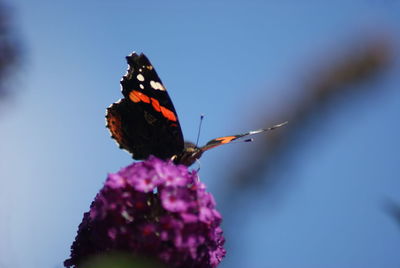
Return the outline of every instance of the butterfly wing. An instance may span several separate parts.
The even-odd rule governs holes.
[[[126,57],[129,67],[127,73],[121,80],[122,90],[124,98],[110,106],[107,110],[106,119],[111,135],[122,148],[130,152],[135,159],[146,159],[150,154],[164,159],[169,158],[179,153],[183,150],[184,144],[183,137],[177,114],[170,98],[165,88],[149,60],[144,54],[139,55],[133,52],[130,56]]]
[[[211,140],[204,146],[200,148],[201,152],[207,151],[208,150],[219,146],[225,144],[227,144],[243,137],[252,135],[272,130],[278,128],[287,124],[287,122],[285,122],[273,126],[268,128],[251,131],[241,134],[233,135],[229,136],[221,137]]]

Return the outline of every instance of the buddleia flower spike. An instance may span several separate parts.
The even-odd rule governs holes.
[[[85,213],[76,238],[71,248],[71,257],[64,262],[65,267],[79,267],[88,257],[114,251],[152,258],[160,261],[171,267],[181,268],[196,267],[201,268],[216,267],[225,255],[224,240],[220,226],[221,220],[221,214],[215,209],[216,204],[212,195],[206,192],[205,185],[198,180],[198,174],[194,171],[189,171],[185,165],[176,165],[170,161],[164,161],[151,156],[148,160],[132,164],[114,174],[109,175],[103,187],[96,197],[91,206],[89,212]]]

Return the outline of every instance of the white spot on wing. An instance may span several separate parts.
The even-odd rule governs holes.
[[[259,130],[251,131],[248,132],[248,135],[251,135],[263,132],[264,131],[266,130],[260,129]]]
[[[145,80],[144,76],[142,74],[138,74],[137,77],[138,80],[142,82]]]
[[[141,84],[139,85],[142,90],[144,89],[144,88],[143,84]]]
[[[159,82],[156,82],[152,80],[150,82],[151,87],[156,90],[166,91],[164,90],[166,90],[163,85]]]

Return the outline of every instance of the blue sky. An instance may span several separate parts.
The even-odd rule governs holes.
[[[400,2],[371,0],[357,1],[258,1],[202,1],[197,3],[184,1],[117,1],[40,1],[14,0],[12,14],[24,47],[22,57],[24,61],[13,80],[14,95],[5,105],[0,118],[2,145],[0,204],[1,219],[0,267],[59,267],[68,254],[80,220],[109,172],[114,172],[132,161],[129,155],[115,146],[104,126],[105,108],[120,98],[119,81],[126,70],[125,56],[135,50],[147,54],[167,88],[178,112],[185,138],[195,140],[200,113],[206,115],[201,136],[201,143],[218,136],[233,134],[262,127],[250,119],[269,112],[259,110],[260,102],[272,112],[290,104],[293,98],[302,94],[297,84],[320,64],[326,64],[348,46],[375,36],[388,36],[394,45],[394,59],[390,70],[376,81],[362,86],[379,89],[357,97],[351,96],[330,107],[329,116],[317,124],[307,127],[290,158],[273,174],[280,183],[275,193],[264,189],[242,191],[233,201],[236,209],[232,211],[222,211],[227,241],[228,255],[220,267],[283,267],[399,267],[400,228],[382,208],[385,200],[389,199],[400,202],[399,158],[400,72],[399,64]],[[201,177],[218,201],[224,196],[227,181],[223,179],[235,163],[246,151],[257,147],[257,139],[254,143],[237,144],[207,152],[201,160]]]

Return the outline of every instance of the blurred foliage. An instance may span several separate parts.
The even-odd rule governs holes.
[[[232,222],[232,218],[239,218],[243,216],[238,211],[237,206],[243,199],[239,198],[247,190],[254,190],[264,195],[269,195],[273,198],[280,196],[277,192],[286,188],[282,187],[282,176],[275,176],[284,169],[290,168],[288,162],[292,154],[299,150],[297,145],[305,142],[304,139],[313,138],[309,135],[303,135],[306,129],[328,120],[331,113],[340,101],[364,97],[368,91],[378,91],[382,89],[377,84],[373,84],[378,78],[382,78],[392,65],[394,54],[391,40],[379,38],[360,42],[352,45],[345,44],[343,50],[339,53],[330,53],[331,57],[318,58],[319,66],[312,68],[303,67],[302,71],[307,70],[307,79],[298,83],[299,87],[295,92],[300,92],[301,95],[297,96],[277,112],[265,109],[264,117],[260,116],[260,109],[250,118],[257,118],[255,125],[269,126],[279,122],[290,121],[287,125],[270,132],[266,135],[259,135],[257,144],[253,150],[248,150],[240,156],[237,162],[230,165],[230,173],[226,175],[226,180],[223,194],[218,200],[218,206],[222,212],[225,223]],[[227,240],[227,251],[235,255],[235,245],[242,243],[235,238],[236,227],[225,224],[224,229]],[[391,213],[400,223],[400,208],[392,206]],[[316,59],[310,61],[315,66]]]
[[[385,206],[383,208],[385,211],[398,225],[400,228],[400,204],[391,199],[387,199],[383,205]]]
[[[335,101],[348,98],[361,98],[367,89],[380,90],[380,87],[366,87],[362,86],[383,74],[391,65],[393,54],[391,42],[387,39],[379,38],[360,42],[350,47],[347,45],[339,55],[333,55],[334,59],[323,59],[326,66],[320,66],[310,69],[309,79],[299,85],[302,95],[291,104],[286,106],[286,110],[282,110],[272,115],[270,110],[256,125],[271,125],[277,122],[289,121],[288,125],[260,137],[257,148],[246,155],[245,165],[232,165],[231,173],[227,177],[233,179],[233,183],[228,183],[232,191],[226,200],[230,200],[237,190],[243,191],[243,187],[250,187],[254,185],[259,185],[261,179],[268,177],[272,180],[273,176],[259,176],[273,170],[279,163],[279,159],[286,159],[295,143],[302,142],[299,133],[311,124],[315,124],[315,119],[324,120],[329,112],[329,107],[336,103]],[[260,118],[259,113],[251,118]],[[343,95],[352,95],[344,98]]]
[[[20,63],[21,59],[21,44],[19,39],[17,36],[17,32],[13,24],[13,10],[7,5],[0,0],[0,98],[2,98],[9,94],[10,90],[8,83],[7,83],[16,72],[16,66]]]
[[[159,263],[152,260],[132,256],[127,254],[114,252],[115,253],[110,253],[105,255],[97,256],[91,258],[87,260],[84,264],[79,267],[81,268],[167,268],[167,267]]]

